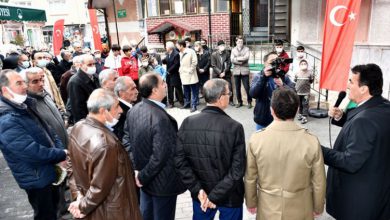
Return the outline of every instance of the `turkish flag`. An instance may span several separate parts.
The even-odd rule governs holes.
[[[53,47],[54,55],[56,56],[60,54],[60,50],[62,46],[63,42],[64,21],[64,19],[60,19],[55,22],[53,28]]]
[[[90,22],[93,35],[94,44],[95,50],[99,50],[102,51],[102,47],[101,38],[100,34],[97,20],[96,11],[93,9],[89,9]]]
[[[324,26],[324,33],[322,53],[321,75],[320,82],[320,88],[338,91],[346,91],[347,83],[349,73],[356,30],[358,23],[358,18],[361,4],[361,0],[327,0],[326,12]]]

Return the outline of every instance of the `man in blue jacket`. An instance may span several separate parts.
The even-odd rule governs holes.
[[[51,184],[57,180],[55,168],[55,164],[65,160],[67,151],[63,149],[63,144],[55,134],[51,132],[48,126],[38,115],[34,107],[36,102],[35,99],[27,98],[27,87],[25,82],[19,74],[13,70],[3,70],[0,73],[0,148],[19,186],[26,191],[30,203],[34,211],[34,219],[45,220],[50,220],[57,219],[58,187]]]
[[[279,56],[274,52],[270,52],[264,56],[263,60],[265,64],[264,69],[260,72],[255,74],[250,87],[249,93],[251,97],[256,99],[256,104],[254,110],[254,120],[256,124],[256,130],[259,130],[268,126],[273,120],[270,109],[270,102],[273,92],[277,87],[281,87],[286,86],[294,89],[294,85],[288,77],[276,77],[272,76],[272,68],[271,63]]]

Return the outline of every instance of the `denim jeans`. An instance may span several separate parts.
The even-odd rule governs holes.
[[[241,204],[241,207],[233,208],[219,206],[218,205],[216,209],[207,209],[206,212],[203,212],[200,207],[200,203],[197,201],[193,200],[193,220],[213,220],[215,215],[218,210],[220,213],[219,219],[222,220],[242,220],[243,218],[243,208]]]
[[[198,83],[194,84],[188,85],[183,85],[184,91],[184,105],[186,106],[190,104],[192,108],[196,107],[199,103],[199,90]]]

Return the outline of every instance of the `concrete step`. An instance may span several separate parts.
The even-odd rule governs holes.
[[[258,37],[268,36],[268,31],[256,32],[258,31],[254,31],[250,33],[251,36]]]

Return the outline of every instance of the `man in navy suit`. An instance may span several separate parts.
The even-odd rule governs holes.
[[[383,78],[381,68],[375,64],[369,64],[365,65],[358,65],[352,68],[352,73],[348,83],[349,95],[349,99],[357,104],[356,108],[344,113],[338,108],[334,108],[330,109],[330,114],[334,120],[341,122],[342,129],[339,134],[334,145],[334,149],[322,147],[325,164],[329,166],[327,180],[326,208],[328,213],[337,219],[350,220],[358,219],[363,220],[386,220],[390,219],[390,115],[390,102],[382,97]]]
[[[168,103],[170,108],[174,107],[174,92],[175,90],[175,95],[180,104],[182,105],[184,104],[183,95],[183,91],[180,77],[179,73],[180,63],[180,56],[178,52],[175,47],[174,43],[170,41],[166,43],[166,52],[167,50],[166,56],[162,62],[167,65],[167,76],[166,81],[168,88]]]

